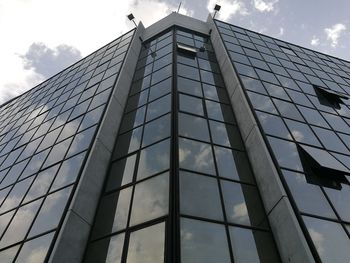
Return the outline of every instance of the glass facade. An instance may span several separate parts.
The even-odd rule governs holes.
[[[105,185],[100,201],[84,262],[280,262],[279,256],[274,243],[266,216],[235,120],[212,46],[208,37],[175,27],[159,35],[143,44],[139,58]]]
[[[260,174],[254,175],[257,166],[247,155],[253,156],[248,140],[243,141],[219,65],[229,59],[294,210],[287,215],[301,229],[298,242],[305,242],[316,262],[347,262],[350,256],[350,62],[316,52],[235,26],[214,19],[214,25],[189,23],[188,28],[159,23],[159,34],[139,26],[0,108],[0,262],[48,262],[99,129],[98,139],[109,121],[120,123],[118,131],[106,132],[103,143],[115,136],[115,144],[108,161],[108,171],[88,238],[78,245],[86,249],[79,252],[83,262],[279,262],[286,258],[285,247],[290,246],[280,239],[275,206],[267,213],[262,201],[276,193],[264,187]],[[121,119],[105,113],[107,103],[124,104],[122,97],[120,100],[110,100],[112,90],[128,92]],[[218,46],[214,41],[215,50],[220,54],[217,59],[209,36],[214,29],[219,32]],[[130,75],[117,82],[120,71]],[[215,49],[223,43],[227,55]],[[96,172],[102,182],[104,174]],[[185,20],[182,15],[171,14]]]
[[[74,192],[81,171],[105,108],[132,38],[134,31],[130,32],[115,40],[24,94],[14,99],[0,107],[0,262],[44,262],[52,248],[71,198]]]
[[[350,88],[350,63],[346,61],[316,52],[231,25],[218,21],[214,21],[228,53],[263,134],[278,167],[281,178],[293,203],[296,213],[316,259],[326,262],[347,262],[350,255],[350,228],[349,185],[350,151],[350,105],[348,100]]]

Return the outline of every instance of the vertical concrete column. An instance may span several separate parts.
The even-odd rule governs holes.
[[[56,263],[68,262],[73,263],[78,263],[82,262],[89,235],[100,196],[115,142],[132,80],[141,48],[141,42],[139,38],[144,32],[144,27],[141,22],[137,28],[122,66],[111,96],[91,150],[89,154],[72,200],[50,257],[49,262]]]
[[[281,181],[280,177],[272,159],[248,102],[238,77],[223,42],[211,16],[209,15],[207,20],[208,26],[211,30],[211,39],[221,71],[230,99],[231,103],[247,152],[264,205],[270,224],[276,244],[283,262],[314,262],[314,259],[289,200]]]

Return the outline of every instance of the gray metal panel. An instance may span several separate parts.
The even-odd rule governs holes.
[[[257,183],[269,220],[273,234],[283,262],[315,262],[312,254],[286,194],[278,173],[263,138],[239,81],[219,33],[210,14],[207,19],[208,27],[212,30],[211,39],[230,98],[233,110],[235,114],[254,173]]]
[[[200,20],[196,19],[173,12],[173,13],[146,28],[143,38],[144,41],[153,37],[166,29],[175,25],[193,30],[204,34],[208,34],[209,30],[207,23]]]

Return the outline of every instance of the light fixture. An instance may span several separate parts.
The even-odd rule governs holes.
[[[221,6],[217,4],[215,4],[214,11],[215,11],[213,16],[213,20],[215,18],[216,14],[221,8]]]
[[[128,16],[127,14],[127,18],[134,23],[135,27],[137,27],[137,25],[134,20],[135,18],[133,14],[131,12]]]

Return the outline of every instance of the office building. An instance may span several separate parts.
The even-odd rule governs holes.
[[[308,262],[347,262],[350,255],[350,212],[349,204],[350,144],[350,114],[348,98],[350,91],[350,63],[345,61],[216,20],[209,16],[206,22],[173,13],[145,29],[142,24],[22,95],[0,106],[0,262],[7,262]]]

